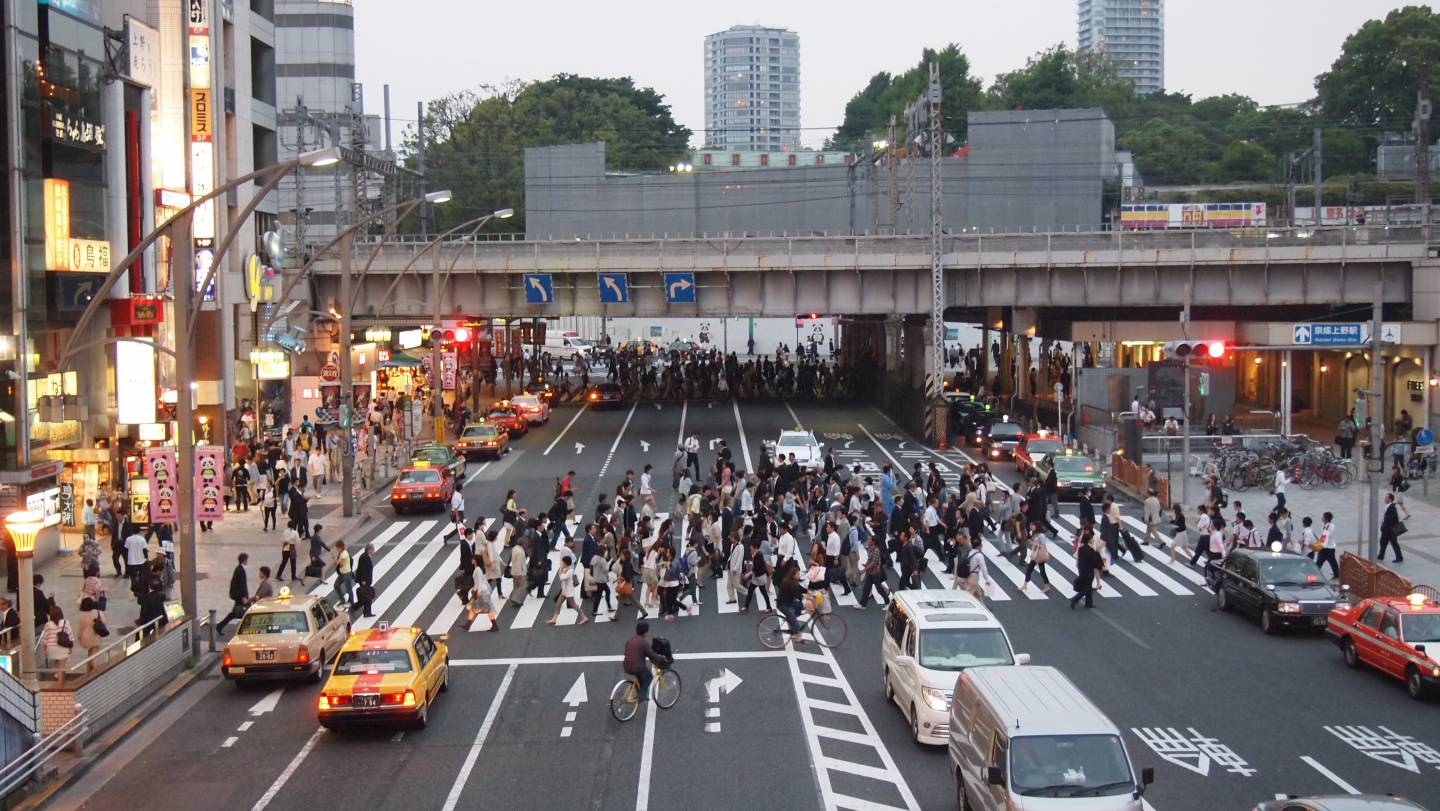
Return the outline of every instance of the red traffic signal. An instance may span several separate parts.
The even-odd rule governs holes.
[[[1220,341],[1208,342],[1205,346],[1205,351],[1207,356],[1213,359],[1221,358],[1225,355],[1226,349],[1225,343]]]

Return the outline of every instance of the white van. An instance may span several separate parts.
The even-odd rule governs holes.
[[[968,593],[937,589],[895,591],[885,613],[885,629],[881,639],[886,698],[894,702],[909,721],[915,743],[941,745],[948,743],[949,707],[957,673],[974,666],[1025,664],[1030,660],[1027,654],[1015,654],[1003,627],[987,608]]]
[[[1119,729],[1070,680],[1054,667],[995,666],[966,669],[958,678],[950,711],[949,750],[957,784],[959,809],[1036,811],[1142,811],[1142,793],[1153,780],[1153,769],[1146,768],[1136,775]]]

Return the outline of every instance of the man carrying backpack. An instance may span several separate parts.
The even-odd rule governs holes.
[[[979,537],[971,536],[970,545],[962,548],[956,562],[955,577],[951,588],[962,588],[983,602],[985,595],[985,589],[981,584],[982,576],[986,587],[991,584],[986,567],[986,560],[980,549],[982,541]]]

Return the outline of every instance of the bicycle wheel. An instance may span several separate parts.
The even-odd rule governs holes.
[[[1356,475],[1355,468],[1353,464],[1338,463],[1335,467],[1335,471],[1329,482],[1334,488],[1342,488],[1347,487],[1354,482]]]
[[[610,697],[610,710],[617,721],[624,722],[631,720],[638,710],[639,704],[637,693],[634,683],[628,678],[617,683],[612,690]]]
[[[680,676],[668,666],[660,670],[652,684],[652,694],[657,705],[663,709],[669,709],[675,705],[681,694],[682,684]]]
[[[757,634],[762,645],[770,650],[777,650],[784,647],[788,638],[784,625],[785,621],[780,614],[769,614],[762,617],[757,624]]]
[[[843,618],[834,613],[823,613],[816,616],[811,627],[813,637],[822,647],[833,648],[839,647],[845,640],[848,630],[846,623]]]

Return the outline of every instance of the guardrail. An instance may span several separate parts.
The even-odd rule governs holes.
[[[69,683],[74,687],[71,677],[83,678],[100,674],[114,664],[124,660],[130,654],[138,651],[146,637],[157,633],[168,622],[163,618],[157,618],[144,625],[134,628],[103,646],[94,654],[88,656],[76,663],[62,668],[37,668],[35,672],[40,680],[43,688],[46,680]]]
[[[1440,601],[1440,591],[1428,585],[1417,584],[1389,568],[1350,552],[1344,552],[1341,557],[1340,576],[1340,585],[1349,587],[1349,594],[1358,599],[1381,596],[1392,597],[1404,597],[1414,593],[1420,593],[1432,600]]]
[[[59,752],[74,745],[88,733],[90,719],[86,710],[76,703],[73,714],[67,721],[39,739],[34,745],[0,770],[0,799],[5,798],[27,782],[38,772]]]

